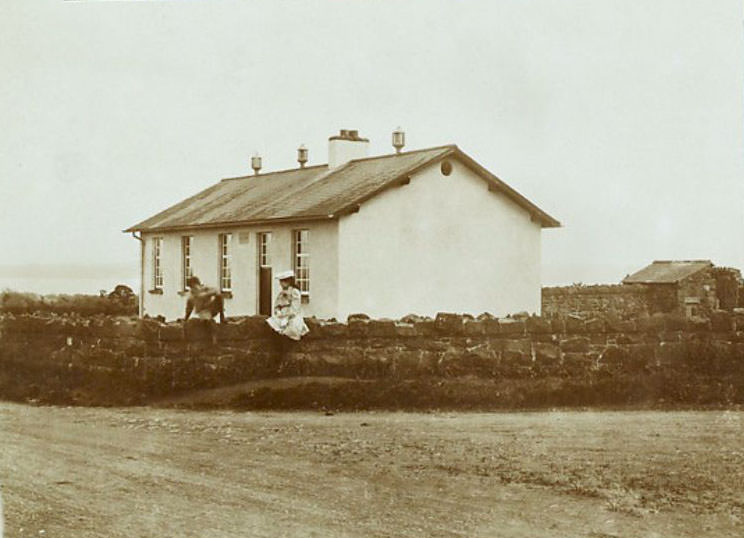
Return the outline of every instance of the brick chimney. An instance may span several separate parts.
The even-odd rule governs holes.
[[[341,129],[339,134],[329,137],[329,144],[328,163],[329,169],[338,167],[346,163],[351,160],[363,158],[367,157],[368,153],[369,140],[365,138],[360,137],[357,130],[351,130]]]

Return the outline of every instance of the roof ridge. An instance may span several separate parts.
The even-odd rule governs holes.
[[[350,160],[349,162],[361,162],[385,158],[409,155],[416,153],[446,149],[450,149],[454,150],[458,149],[456,144],[447,144],[443,145],[397,153],[391,153],[355,159]]]
[[[259,174],[246,175],[242,176],[226,177],[221,179],[220,182],[233,180],[246,179],[258,178],[269,175],[282,173],[293,172],[303,170],[307,170],[315,168],[328,167],[327,163],[323,164],[320,164],[309,166],[278,170],[273,171]]]
[[[651,263],[660,264],[684,263],[712,263],[711,259],[694,259],[692,260],[655,260]]]
[[[416,153],[445,149],[457,149],[456,144],[444,144],[446,145],[436,146],[397,153],[391,153],[354,159],[346,162],[358,162],[384,158],[395,157],[401,155],[408,155]],[[308,166],[301,168],[294,168],[278,170],[259,174],[229,177],[223,178],[219,181],[237,180],[242,179],[249,179],[274,174],[290,172],[301,170],[307,170],[312,168],[327,167],[329,163],[324,163],[316,165]]]

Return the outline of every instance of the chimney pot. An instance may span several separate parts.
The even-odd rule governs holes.
[[[260,170],[262,167],[262,159],[260,155],[256,154],[254,154],[254,155],[251,159],[251,166],[254,171],[254,175],[258,175]]]
[[[402,149],[405,145],[405,132],[399,127],[393,131],[392,136],[392,144],[396,151],[396,153],[400,153]]]
[[[301,168],[304,168],[308,160],[308,149],[307,149],[304,145],[304,144],[299,147],[297,151],[298,153],[297,159],[299,163]]]

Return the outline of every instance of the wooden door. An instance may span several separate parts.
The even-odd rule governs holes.
[[[259,314],[268,316],[272,315],[272,271],[271,267],[259,267]]]
[[[270,247],[272,234],[271,232],[258,233],[258,289],[259,315],[272,315],[272,282],[271,251]]]

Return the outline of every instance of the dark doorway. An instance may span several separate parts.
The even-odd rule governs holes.
[[[259,271],[258,280],[259,315],[265,315],[270,316],[272,313],[272,273],[270,253],[271,237],[271,232],[258,233],[258,267]]]

